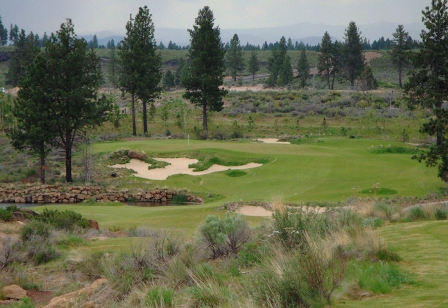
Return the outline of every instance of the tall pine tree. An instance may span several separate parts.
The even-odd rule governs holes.
[[[411,62],[414,68],[409,74],[409,81],[405,85],[405,91],[409,107],[413,108],[417,106],[425,108],[431,109],[434,115],[428,122],[423,125],[420,131],[436,137],[436,141],[435,145],[431,146],[429,151],[416,157],[420,161],[426,160],[426,166],[438,166],[438,176],[444,181],[448,183],[448,140],[446,136],[448,125],[448,110],[442,107],[448,96],[448,9],[447,0],[432,0],[431,7],[427,7],[422,12],[423,15],[422,20],[427,29],[421,32],[421,44],[418,52],[412,53]]]
[[[234,35],[230,42],[230,48],[227,50],[226,55],[226,65],[234,81],[236,81],[237,76],[239,72],[240,72],[244,69],[244,65],[243,54],[242,49],[240,45],[240,41],[237,34],[234,34]]]
[[[318,60],[318,72],[326,81],[328,89],[331,89],[330,82],[330,76],[333,71],[334,63],[333,44],[330,36],[328,32],[325,32],[324,37],[323,35],[320,48],[320,52]]]
[[[162,62],[160,54],[157,51],[157,45],[154,36],[154,27],[149,10],[147,6],[140,8],[135,20],[131,17],[126,26],[127,34],[119,48],[119,53],[121,68],[119,83],[123,92],[127,92],[131,94],[133,135],[136,136],[136,122],[135,99],[137,97],[142,101],[143,111],[143,130],[144,134],[148,134],[147,123],[147,104],[159,97],[162,90],[159,86],[162,76],[161,68]]]
[[[39,61],[39,73],[32,79],[41,78],[39,87],[34,87],[33,93],[39,93],[40,100],[45,101],[46,111],[51,119],[51,129],[56,131],[58,136],[57,144],[64,147],[65,153],[66,175],[66,182],[72,182],[72,149],[75,138],[84,130],[99,125],[107,119],[107,114],[111,109],[111,103],[103,96],[99,98],[98,93],[101,77],[101,67],[99,59],[93,50],[87,49],[87,42],[83,39],[78,39],[74,31],[74,26],[69,18],[62,26],[56,34],[52,34],[43,54]]]
[[[252,74],[253,78],[253,81],[255,78],[255,74],[259,71],[260,67],[260,64],[257,56],[257,52],[252,48],[251,54],[249,59],[248,68],[249,72]]]
[[[364,53],[363,46],[363,42],[361,36],[361,32],[359,32],[358,28],[354,22],[350,22],[348,27],[345,32],[345,43],[343,47],[343,60],[344,68],[346,76],[350,83],[353,88],[356,79],[363,71],[365,63]]]
[[[40,163],[40,178],[41,184],[45,184],[46,157],[58,140],[57,121],[53,116],[51,110],[51,102],[48,98],[45,89],[48,85],[46,76],[47,72],[47,67],[46,60],[43,55],[38,55],[34,61],[29,67],[25,76],[21,81],[17,99],[15,99],[12,113],[17,121],[17,125],[15,129],[11,130],[8,134],[11,140],[11,144],[20,151],[26,151],[33,155],[38,155]]]
[[[219,27],[214,27],[214,17],[210,7],[206,6],[200,10],[196,19],[193,28],[188,30],[190,34],[190,47],[189,51],[190,65],[190,69],[188,77],[183,81],[186,91],[183,97],[202,108],[203,126],[203,131],[208,131],[207,111],[221,111],[223,106],[222,97],[228,93],[222,88],[225,68],[224,58],[225,56],[225,51],[221,40]]]
[[[15,43],[15,48],[12,56],[9,62],[9,66],[8,71],[6,75],[6,84],[10,85],[14,87],[18,86],[19,80],[25,76],[27,68],[32,62],[36,55],[40,52],[39,48],[39,44],[32,32],[30,32],[27,36],[22,28],[19,34],[17,39]]]
[[[303,88],[306,86],[306,82],[310,73],[310,66],[308,61],[307,58],[305,49],[303,49],[300,54],[297,67],[298,73],[298,79],[299,77],[301,87]]]
[[[399,25],[394,34],[393,32],[392,48],[391,53],[392,59],[398,70],[399,80],[399,85],[402,89],[402,78],[403,68],[407,61],[407,51],[409,47],[407,40],[408,40],[408,32],[404,31],[403,25]]]

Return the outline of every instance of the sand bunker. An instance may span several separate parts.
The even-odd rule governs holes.
[[[255,140],[260,141],[265,143],[274,144],[290,144],[290,142],[283,142],[277,141],[280,139],[274,138],[259,138]]]
[[[269,217],[273,216],[272,215],[272,212],[267,210],[264,208],[260,206],[241,206],[236,212],[236,213],[247,216]]]
[[[150,164],[136,159],[131,159],[129,163],[125,164],[119,164],[110,166],[114,168],[126,168],[134,170],[136,172],[135,176],[153,180],[166,180],[169,176],[177,174],[201,175],[228,170],[245,169],[253,168],[262,166],[262,164],[256,163],[251,163],[240,166],[232,166],[212,165],[209,169],[202,171],[195,172],[187,166],[198,162],[196,159],[182,158],[156,158],[156,160],[163,161],[171,164],[163,168],[151,169],[152,170],[147,169]]]

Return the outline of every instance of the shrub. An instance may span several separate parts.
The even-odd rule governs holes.
[[[0,208],[0,221],[5,221],[3,222],[11,221],[12,217],[12,213],[6,209]]]
[[[22,248],[29,259],[33,260],[36,265],[49,262],[59,257],[60,255],[56,249],[54,243],[47,238],[44,238],[38,235],[32,235],[24,244]]]
[[[32,221],[32,222],[23,226],[21,230],[21,239],[24,241],[28,241],[34,236],[38,236],[44,239],[45,240],[49,238],[53,229],[53,226],[47,223],[39,221]]]
[[[187,195],[183,194],[174,194],[172,198],[172,204],[180,205],[182,204],[186,204],[187,202]]]
[[[313,211],[305,212],[300,209],[295,209],[286,207],[281,211],[276,209],[273,214],[274,224],[273,222],[276,237],[279,237],[282,243],[286,248],[290,249],[298,247],[305,247],[307,244],[305,237],[306,233],[313,237],[316,236],[322,236],[328,233],[329,229],[331,226],[326,215],[319,215]],[[343,224],[342,217],[340,223]]]
[[[241,216],[233,215],[227,213],[224,219],[222,219],[216,216],[208,216],[204,224],[202,224],[199,228],[202,240],[205,244],[208,254],[213,260],[222,256],[236,255],[239,251],[244,243],[245,243],[251,238],[251,231],[245,218]]]
[[[407,217],[407,220],[412,221],[426,220],[429,218],[427,213],[420,207],[414,207],[409,210],[409,213]]]
[[[448,218],[448,214],[446,209],[442,208],[438,208],[438,210],[437,208],[434,214],[436,219],[439,220],[447,220]]]
[[[60,210],[52,210],[44,209],[44,211],[38,216],[35,219],[39,221],[47,223],[51,225],[57,229],[62,229],[72,231],[76,225],[77,226],[83,228],[89,228],[89,223],[87,219],[83,218],[81,214],[75,212],[70,210],[58,211]]]
[[[149,290],[146,295],[145,298],[145,304],[150,307],[171,307],[173,306],[174,298],[174,291],[175,290],[156,287],[154,288]]]

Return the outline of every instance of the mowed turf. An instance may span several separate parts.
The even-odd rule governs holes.
[[[425,222],[401,223],[393,224],[377,230],[383,237],[388,245],[388,249],[399,254],[398,255],[404,259],[398,263],[399,267],[411,274],[415,281],[413,285],[403,285],[398,289],[394,289],[391,294],[375,296],[371,298],[367,298],[361,301],[339,300],[334,307],[448,307],[447,285],[448,281],[448,268],[447,264],[448,256],[448,221],[427,221]]]
[[[183,175],[174,175],[163,181],[145,180],[144,182],[161,187],[184,189],[195,192],[219,194],[225,197],[224,201],[255,200],[269,201],[275,198],[281,198],[288,202],[321,201],[341,201],[353,196],[377,183],[382,187],[395,190],[402,196],[423,196],[444,186],[437,176],[437,169],[428,167],[411,159],[411,154],[375,154],[368,151],[371,146],[404,146],[403,144],[379,140],[336,138],[321,138],[312,143],[296,145],[270,144],[247,141],[215,141],[181,140],[150,140],[124,141],[98,144],[94,145],[95,152],[108,153],[124,148],[141,151],[154,156],[177,156],[183,152],[201,151],[237,158],[271,158],[270,162],[258,168],[246,170],[247,175],[240,177],[229,177],[223,172],[199,176]]]

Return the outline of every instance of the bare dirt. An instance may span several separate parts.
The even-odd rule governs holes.
[[[377,58],[382,57],[382,54],[378,52],[371,51],[367,51],[363,53],[365,54],[364,55],[367,63],[370,63],[371,60]]]

